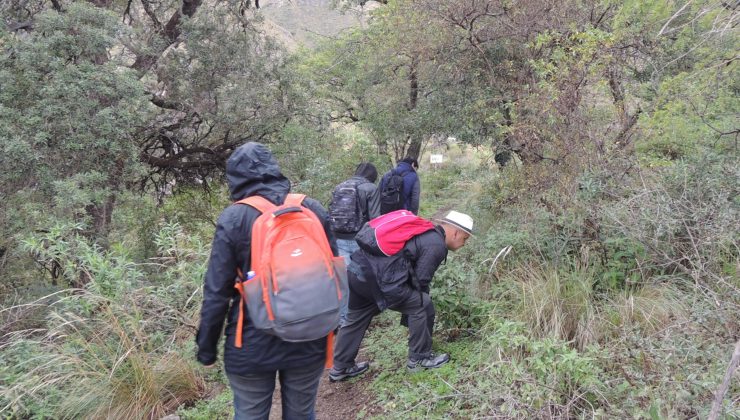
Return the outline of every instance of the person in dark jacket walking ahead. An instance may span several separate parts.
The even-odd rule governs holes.
[[[326,338],[305,342],[287,342],[255,328],[245,311],[245,320],[242,330],[244,346],[236,347],[235,340],[240,295],[234,287],[237,268],[246,273],[250,271],[252,226],[260,212],[249,205],[231,205],[223,211],[218,220],[205,280],[200,324],[196,339],[198,348],[196,360],[210,368],[217,360],[217,345],[226,319],[224,360],[225,368],[234,396],[235,419],[268,419],[275,385],[275,378],[279,373],[284,419],[312,419],[320,378],[323,373],[327,347]],[[227,161],[226,174],[232,200],[236,201],[258,194],[276,205],[282,204],[290,190],[290,182],[280,171],[278,164],[269,150],[260,143],[248,143],[236,149]],[[322,223],[333,254],[337,255],[336,242],[330,229],[326,211],[318,201],[306,197],[301,205],[312,211]]]
[[[340,256],[344,256],[348,263],[351,254],[359,248],[354,237],[365,222],[380,216],[380,200],[378,188],[375,184],[378,175],[376,167],[372,163],[364,162],[357,166],[354,176],[338,185],[333,192],[329,212],[331,227],[337,239],[337,244]]]
[[[355,240],[356,234],[365,223],[374,218],[380,216],[380,196],[375,182],[377,178],[377,169],[372,163],[364,162],[359,164],[353,177],[337,185],[332,194],[332,198],[329,208],[330,225],[336,237],[339,255],[345,258],[348,265],[351,254],[360,248]],[[346,322],[347,306],[348,300],[344,300],[343,305],[340,309],[340,326]]]
[[[412,371],[427,368],[436,368],[449,361],[449,354],[432,354],[432,336],[435,313],[434,307],[429,295],[429,288],[433,275],[441,263],[446,259],[448,250],[455,251],[464,245],[473,232],[473,221],[470,216],[456,211],[450,211],[434,228],[409,239],[401,251],[392,256],[375,256],[361,249],[354,253],[348,270],[350,297],[346,323],[338,332],[334,350],[334,365],[329,373],[330,381],[338,381],[364,373],[370,367],[368,362],[355,363],[360,344],[372,319],[387,308],[401,313],[407,317],[409,332],[409,346],[407,368]],[[413,287],[411,283],[417,283],[418,287]]]
[[[383,176],[380,183],[379,190],[384,192],[389,182],[392,175],[400,175],[403,179],[401,194],[402,207],[397,208],[391,208],[382,211],[383,213],[402,208],[410,211],[415,214],[418,214],[420,203],[420,180],[417,173],[419,166],[417,159],[406,157],[398,163],[396,167]]]

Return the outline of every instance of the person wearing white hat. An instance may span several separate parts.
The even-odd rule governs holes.
[[[445,228],[446,235],[445,236],[446,244],[448,249],[454,251],[462,247],[470,236],[473,236],[473,221],[472,216],[452,210],[445,217],[436,220],[450,229]]]
[[[399,312],[408,320],[409,336],[409,347],[407,367],[410,371],[439,367],[450,361],[449,354],[433,354],[432,349],[432,338],[435,310],[429,294],[431,280],[437,269],[446,258],[448,252],[460,249],[473,234],[473,219],[468,215],[454,210],[435,220],[436,226],[409,239],[400,252],[390,256],[373,255],[361,248],[352,255],[348,271],[350,298],[346,323],[339,330],[335,344],[333,366],[328,375],[332,382],[339,381],[362,374],[369,369],[369,362],[355,362],[361,342],[372,319],[384,310],[389,309]]]

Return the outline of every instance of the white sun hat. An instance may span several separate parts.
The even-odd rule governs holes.
[[[437,221],[449,224],[473,236],[473,221],[472,217],[466,214],[462,213],[453,210],[449,212],[448,211],[447,215]]]

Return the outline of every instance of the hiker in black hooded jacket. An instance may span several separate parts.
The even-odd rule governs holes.
[[[251,231],[253,223],[261,213],[249,205],[231,205],[224,210],[218,219],[205,281],[200,324],[196,339],[198,348],[197,360],[207,366],[212,366],[217,360],[217,346],[226,318],[224,364],[234,395],[235,419],[269,418],[276,373],[280,372],[281,389],[283,405],[283,418],[309,418],[313,415],[319,380],[323,372],[326,353],[326,338],[300,343],[287,342],[254,328],[246,310],[243,328],[243,345],[240,349],[234,345],[240,296],[234,287],[237,267],[244,273],[250,271]],[[257,194],[277,205],[282,204],[290,189],[290,182],[280,171],[279,166],[271,153],[263,144],[249,142],[235,150],[227,162],[226,174],[232,200],[236,201]],[[337,255],[336,242],[329,227],[327,213],[318,201],[306,197],[302,205],[315,213],[322,222],[333,253]]]

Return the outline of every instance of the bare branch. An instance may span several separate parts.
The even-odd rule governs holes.
[[[693,0],[690,0],[680,8],[677,12],[672,15],[660,30],[657,36],[662,36],[665,32],[672,21],[679,17],[686,8],[691,4]]]
[[[710,420],[716,420],[720,413],[723,399],[729,387],[732,377],[740,362],[740,339],[736,344],[736,345],[723,381],[716,393],[710,414],[708,418]]]

